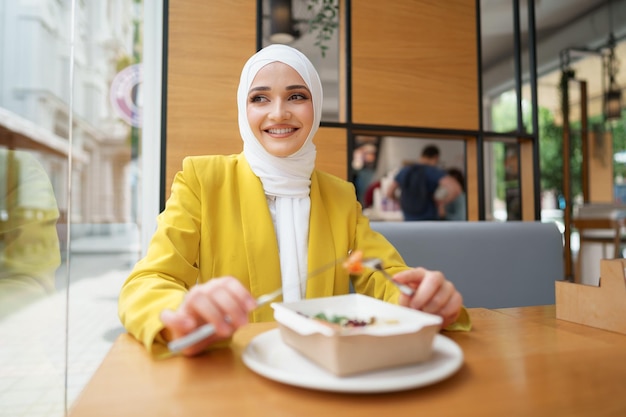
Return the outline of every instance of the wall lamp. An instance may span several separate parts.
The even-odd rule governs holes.
[[[609,50],[608,54],[605,55],[603,60],[605,68],[606,76],[608,80],[608,86],[607,90],[604,94],[604,114],[607,121],[617,120],[621,118],[622,105],[621,104],[622,92],[615,79],[619,68],[619,63],[615,55],[615,39],[611,33],[608,44]]]
[[[270,36],[269,38],[272,43],[289,44],[299,37],[299,32],[294,27],[294,22],[292,14],[292,0],[270,0]]]
[[[573,72],[570,66],[571,61],[573,57],[580,58],[590,55],[599,56],[602,60],[602,79],[603,91],[602,95],[603,103],[603,113],[605,121],[621,120],[622,106],[622,91],[616,80],[616,78],[619,68],[619,61],[615,53],[616,42],[617,40],[612,33],[610,33],[608,42],[604,45],[596,49],[580,48],[568,48],[560,51],[561,70],[563,74]],[[573,73],[570,78],[574,77]]]

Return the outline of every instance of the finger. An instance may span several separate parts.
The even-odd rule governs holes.
[[[423,307],[422,311],[433,314],[439,314],[440,312],[448,303],[455,291],[454,285],[450,281],[445,281],[438,290]]]
[[[255,298],[251,295],[249,291],[242,285],[240,281],[234,278],[229,277],[225,283],[225,284],[233,298],[237,300],[237,304],[243,307],[246,313],[250,312],[257,307]]]
[[[186,308],[202,322],[212,323],[215,327],[215,333],[223,337],[229,337],[239,327],[248,322],[248,314],[256,305],[255,301],[247,290],[243,287],[239,281],[230,277],[209,281],[209,283],[194,287],[188,294],[186,298]]]
[[[411,288],[416,289],[424,278],[428,271],[424,268],[419,267],[408,270],[403,271],[394,275],[393,278],[396,282],[407,285]],[[399,295],[398,304],[406,307],[411,307],[411,303],[413,296],[409,296],[402,293]]]
[[[225,316],[229,318],[231,323],[238,327],[248,323],[248,313],[257,307],[256,301],[245,287],[235,278],[229,278],[225,280],[220,292],[215,293],[216,303]]]
[[[215,334],[226,337],[235,331],[231,323],[231,320],[227,313],[220,307],[218,300],[224,298],[227,293],[222,288],[218,287],[210,291],[206,288],[196,290],[192,289],[188,294],[185,301],[185,310],[195,317],[197,317],[199,322],[203,324],[210,323],[215,327]]]
[[[238,300],[237,304],[242,306],[245,311],[248,312],[256,308],[256,301],[247,289],[242,285],[240,281],[233,277],[223,277],[225,278],[214,279],[203,285],[207,294],[224,289],[229,292],[232,298]]]
[[[197,328],[197,322],[189,316],[184,315],[179,312],[175,312],[170,310],[164,310],[160,316],[161,320],[169,333],[169,337],[165,339],[169,341],[174,340],[184,336]],[[189,347],[182,350],[181,353],[186,356],[193,356],[205,350],[207,346],[214,342],[215,337],[211,337],[197,343]]]
[[[419,285],[424,278],[430,271],[426,269],[421,267],[417,267],[409,270],[405,270],[394,275],[393,279],[399,283],[406,284],[415,288]]]
[[[409,307],[416,309],[422,310],[439,290],[446,280],[441,273],[437,271],[430,271],[425,274],[414,294],[409,301]]]
[[[250,310],[244,297],[237,293],[234,293],[227,288],[221,288],[211,294],[211,300],[214,306],[219,312],[220,315],[224,322],[228,324],[228,330],[231,332],[237,328],[248,323],[248,314]]]
[[[192,331],[197,325],[195,321],[191,317],[183,315],[171,310],[164,310],[160,316],[161,320],[165,327],[168,331],[172,338],[177,338],[182,336]]]
[[[463,299],[461,294],[456,290],[446,305],[440,312],[440,314],[444,320],[443,321],[442,327],[445,327],[455,322],[460,314],[463,303]]]

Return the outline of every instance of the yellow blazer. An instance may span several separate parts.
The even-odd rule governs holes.
[[[230,276],[237,277],[255,298],[282,286],[277,239],[261,181],[252,171],[242,154],[186,157],[183,162],[183,169],[176,174],[165,209],[157,219],[157,228],[145,257],[138,262],[122,287],[119,299],[119,316],[126,329],[150,349],[155,341],[161,342],[159,334],[163,327],[158,315],[164,309],[177,309],[186,291],[194,285],[215,277]],[[327,173],[314,171],[311,178],[311,206],[308,254],[309,272],[336,260],[344,258],[354,249],[361,249],[365,256],[379,256],[390,274],[408,268],[395,248],[381,235],[370,228],[369,221],[362,213],[352,184]],[[351,279],[356,292],[395,303],[400,292],[378,272],[351,277],[338,262],[326,271],[312,277],[307,283],[306,298],[322,297],[349,293]],[[249,320],[256,322],[273,320],[273,310],[267,305],[252,312]]]

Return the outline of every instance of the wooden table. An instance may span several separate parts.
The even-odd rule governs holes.
[[[142,346],[128,335],[120,336],[95,374],[69,411],[69,417],[174,416],[273,416],[355,416],[511,416],[626,416],[626,335],[555,319],[555,306],[539,306],[498,310],[470,309],[474,327],[471,332],[444,333],[460,345],[465,355],[463,366],[456,374],[436,384],[407,391],[381,394],[347,394],[316,391],[284,385],[267,379],[249,370],[241,361],[241,353],[247,342],[260,333],[274,327],[273,323],[253,324],[241,329],[236,335],[232,347],[194,358],[177,357],[159,361],[151,359]]]

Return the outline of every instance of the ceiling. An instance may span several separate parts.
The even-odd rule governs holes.
[[[626,0],[535,0],[536,37],[537,42],[538,101],[540,106],[552,109],[558,119],[560,115],[560,98],[559,87],[561,75],[560,53],[568,50],[566,55],[571,61],[569,67],[575,71],[576,79],[587,81],[588,101],[588,111],[590,115],[602,114],[602,93],[605,88],[603,76],[602,59],[598,52],[602,51],[606,52],[610,32],[614,34],[619,42],[616,48],[617,61],[626,62],[626,12]],[[497,96],[502,92],[513,89],[513,60],[510,53],[512,42],[512,15],[511,0],[481,0],[482,17],[481,22],[483,45],[483,86],[484,96],[488,98]],[[578,86],[574,82],[570,87],[570,102],[572,106],[571,119],[579,118],[580,95]],[[520,0],[522,28],[527,27],[527,0]],[[623,89],[626,85],[626,68],[617,73],[617,82]],[[530,91],[527,84],[523,91],[524,97],[530,99]],[[579,53],[584,49],[593,49],[595,53]],[[526,38],[526,30],[521,37]]]
[[[583,48],[597,49],[606,44],[612,31],[619,40],[626,39],[626,0],[535,0],[536,50],[536,59],[539,78],[539,101],[541,106],[554,107],[558,102],[557,88],[560,77],[560,52],[567,49],[576,50]],[[481,17],[483,96],[488,100],[514,88],[513,31],[513,0],[480,0]],[[324,85],[324,120],[333,120],[338,112],[338,41],[330,42],[326,57],[322,57],[313,36],[306,33],[306,22],[313,13],[307,8],[307,0],[293,0],[292,12],[297,26],[305,34],[290,44],[308,55],[319,72]],[[598,56],[569,53],[578,78],[585,79],[589,82],[588,91],[591,98],[602,95],[602,65]],[[519,0],[521,37],[523,51],[522,67],[527,68],[527,54],[526,47],[528,20],[528,0]],[[626,62],[626,48],[622,42],[617,49],[621,62]],[[626,87],[626,67],[617,76],[619,86]],[[264,16],[269,16],[269,0],[264,0]],[[265,33],[269,33],[269,23],[267,18]],[[576,101],[577,93],[573,92],[572,101]],[[389,7],[393,7],[393,1],[388,1]]]
[[[512,0],[481,0],[480,4],[481,10],[481,20],[483,68],[489,68],[497,64],[502,60],[510,56],[513,39],[513,11]],[[535,0],[536,39],[542,41],[556,34],[565,27],[580,19],[584,19],[593,11],[607,4],[607,0]],[[523,47],[526,47],[528,20],[528,0],[520,0],[520,25],[522,32]]]

